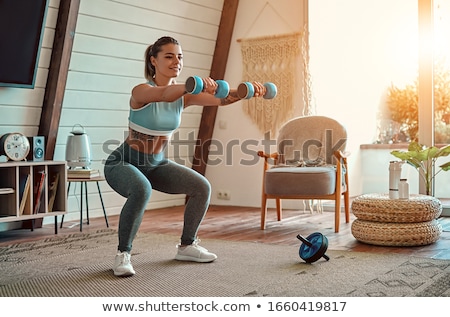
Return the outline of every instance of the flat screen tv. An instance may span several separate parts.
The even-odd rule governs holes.
[[[9,87],[34,88],[41,44],[44,31],[48,0],[0,0],[0,86]]]

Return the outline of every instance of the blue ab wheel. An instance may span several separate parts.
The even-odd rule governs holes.
[[[218,98],[226,98],[229,94],[230,89],[229,85],[226,81],[222,80],[216,80],[216,82],[218,86],[217,88],[214,96]]]
[[[198,76],[191,76],[186,80],[185,87],[187,93],[194,94],[198,94],[203,91],[203,79]]]
[[[266,92],[263,97],[265,99],[274,99],[277,94],[277,86],[274,84],[270,82],[266,82],[268,83],[264,83],[264,85],[266,88]]]
[[[328,239],[320,233],[316,232],[310,235],[306,238],[304,238],[299,235],[296,237],[304,242],[299,249],[299,256],[307,263],[312,263],[318,260],[323,256],[328,262],[329,258],[325,253],[328,247]]]

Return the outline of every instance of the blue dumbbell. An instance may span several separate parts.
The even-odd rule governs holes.
[[[187,92],[191,94],[198,94],[203,91],[203,81],[201,77],[197,76],[191,76],[186,80],[185,87]],[[216,82],[218,86],[216,90],[216,92],[214,96],[218,98],[225,98],[229,95],[230,89],[229,85],[226,81],[222,80],[216,80]]]
[[[254,87],[252,83],[248,82],[242,82],[238,87],[237,92],[238,96],[242,99],[249,99],[253,97],[254,95]],[[273,99],[277,94],[277,88],[275,84],[269,82],[265,83],[264,82],[265,89],[266,87],[266,92],[263,97],[265,99]]]

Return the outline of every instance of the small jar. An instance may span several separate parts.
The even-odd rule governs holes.
[[[407,181],[407,179],[400,179],[399,186],[398,184],[399,195],[399,199],[409,199],[409,185]]]

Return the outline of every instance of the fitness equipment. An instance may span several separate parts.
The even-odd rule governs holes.
[[[198,94],[203,91],[203,81],[201,77],[197,76],[191,76],[186,80],[185,87],[187,92],[191,94]],[[229,95],[230,89],[229,85],[226,81],[222,80],[216,80],[216,82],[218,86],[214,95],[215,97],[220,98],[225,98]]]
[[[254,87],[252,83],[248,82],[243,82],[238,86],[237,91],[238,96],[242,99],[249,99],[253,97],[254,95]],[[264,85],[266,89],[266,92],[263,97],[265,99],[273,99],[277,94],[277,88],[275,84],[268,82],[267,81]]]
[[[198,76],[191,76],[187,78],[185,84],[186,92],[192,94],[198,94],[202,92],[204,87],[202,78]],[[237,91],[239,98],[244,99],[249,99],[254,96],[254,87],[252,83],[248,82],[243,82],[238,86]],[[230,90],[230,86],[226,81],[222,80],[215,80],[218,86],[216,90],[215,97],[220,98],[226,98],[229,94]],[[275,84],[268,82],[263,84],[266,88],[266,92],[262,98],[269,99],[273,99],[277,94],[277,88]]]
[[[328,261],[330,259],[325,253],[328,247],[328,240],[325,236],[318,232],[314,232],[306,238],[302,237],[301,235],[297,235],[297,238],[303,242],[299,249],[299,256],[307,263],[312,263],[318,260],[322,257]]]

